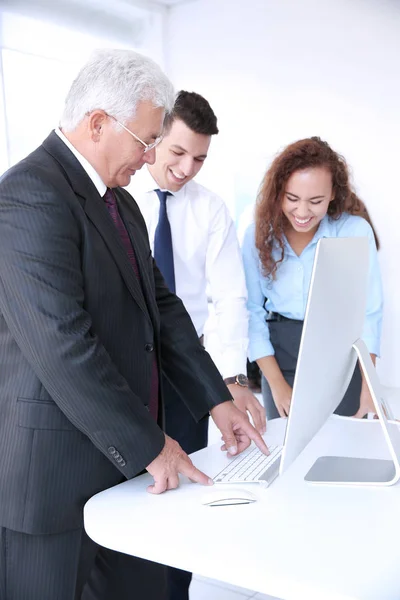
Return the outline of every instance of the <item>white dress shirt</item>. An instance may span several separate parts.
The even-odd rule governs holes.
[[[217,325],[217,331],[221,347],[221,369],[223,378],[246,372],[246,359],[248,340],[247,294],[241,255],[234,225],[226,205],[220,197],[191,179],[182,189],[167,198],[167,212],[172,234],[176,292],[183,302],[193,322],[199,337],[203,334],[205,323],[208,317],[207,283],[215,310]],[[160,202],[154,190],[159,187],[146,167],[140,173],[136,173],[128,189],[138,204],[146,223],[153,253],[155,231],[158,223]]]
[[[102,198],[106,192],[107,188],[106,186],[97,172],[94,168],[87,160],[70,142],[59,128],[55,128],[55,132],[71,151],[80,163],[92,181],[99,193]]]

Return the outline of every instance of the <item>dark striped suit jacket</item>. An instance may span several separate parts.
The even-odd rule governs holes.
[[[105,205],[87,174],[65,144],[52,132],[40,147],[6,173],[0,184],[0,525],[28,533],[53,533],[82,527],[82,506],[90,496],[140,472],[160,453],[164,443],[163,431],[152,419],[147,408],[150,394],[152,355],[155,351],[164,374],[174,385],[197,420],[215,405],[231,398],[228,391],[210,358],[200,344],[191,321],[180,300],[168,290],[152,258],[144,221],[133,198],[123,189],[116,189],[120,210],[136,253],[142,285],[135,276],[125,250]]]

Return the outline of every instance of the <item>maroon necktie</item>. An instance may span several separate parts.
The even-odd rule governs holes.
[[[127,231],[119,212],[115,195],[112,189],[108,188],[103,197],[110,215],[119,234],[122,242],[126,250],[129,259],[135,274],[140,283],[140,276],[137,262],[133,247]],[[151,414],[157,421],[158,413],[158,406],[159,380],[157,360],[155,350],[153,350],[153,356],[149,409]]]

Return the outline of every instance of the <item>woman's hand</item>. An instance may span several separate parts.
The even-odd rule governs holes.
[[[268,383],[270,387],[275,405],[281,418],[288,416],[292,395],[292,389],[285,379],[274,355],[270,355],[268,356],[257,359],[257,363]]]
[[[271,388],[272,396],[280,417],[287,417],[289,413],[291,403],[292,395],[292,389],[288,383],[282,378],[282,381],[272,387]]]
[[[353,416],[357,418],[362,418],[369,413],[374,413],[375,417],[373,418],[377,418],[375,406],[371,395],[368,387],[363,381],[360,397],[360,406],[358,412]]]
[[[358,412],[353,416],[357,418],[362,418],[369,413],[374,413],[374,418],[378,418],[376,412],[376,408],[374,403],[367,383],[361,366],[360,365],[361,370],[362,380],[362,384],[360,396],[360,406]],[[370,356],[375,368],[376,360],[376,355],[371,352]]]

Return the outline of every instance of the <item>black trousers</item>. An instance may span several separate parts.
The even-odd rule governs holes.
[[[183,450],[188,454],[206,447],[208,440],[208,426],[209,416],[207,415],[197,423],[173,387],[164,378],[163,383],[165,403],[165,425],[166,433],[180,444]],[[191,582],[192,574],[189,572],[174,568],[168,566],[167,571],[168,594],[167,596],[169,600],[189,600],[189,587]]]
[[[102,548],[89,539],[84,531],[78,530],[50,535],[29,535],[0,527],[0,600],[166,600],[166,567],[161,565]]]
[[[285,379],[290,386],[293,387],[303,325],[303,321],[268,321],[270,336],[270,340],[275,351],[275,357]],[[347,390],[343,398],[335,411],[336,415],[351,416],[355,414],[359,408],[362,382],[361,371],[357,363],[354,373]],[[262,378],[262,393],[267,419],[271,419],[280,417],[273,399],[271,389],[264,375]]]

